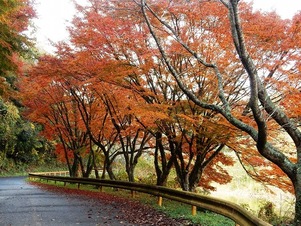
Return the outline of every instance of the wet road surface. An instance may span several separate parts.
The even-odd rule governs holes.
[[[124,225],[134,225],[128,223],[124,220],[118,219],[119,210],[107,204],[102,206],[98,199],[97,202],[92,199],[85,199],[80,197],[64,195],[57,193],[45,190],[27,183],[24,177],[12,177],[10,178],[0,178],[0,226],[34,226],[45,225],[49,226],[68,225],[109,225],[113,226]]]

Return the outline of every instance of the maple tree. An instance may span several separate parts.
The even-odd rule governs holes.
[[[251,5],[234,0],[206,1],[162,1],[158,0],[124,1],[113,1],[89,0],[90,5],[86,7],[77,6],[79,13],[69,30],[71,35],[71,45],[61,44],[57,51],[59,62],[47,61],[53,67],[58,65],[64,76],[71,76],[73,85],[82,82],[76,94],[80,94],[89,86],[94,86],[88,93],[92,99],[96,98],[95,106],[100,106],[94,116],[97,120],[92,119],[84,97],[79,101],[83,123],[94,143],[104,147],[104,141],[110,140],[107,144],[122,142],[126,139],[135,137],[141,126],[154,136],[155,141],[150,141],[154,148],[155,164],[158,184],[164,184],[170,170],[174,166],[183,189],[192,190],[201,175],[208,189],[210,179],[223,183],[230,179],[221,180],[222,176],[227,174],[220,164],[232,164],[220,150],[226,145],[235,151],[243,164],[249,164],[258,169],[257,173],[248,172],[257,179],[296,193],[296,225],[301,218],[300,193],[300,138],[298,124],[300,109],[296,107],[299,100],[300,50],[300,15],[298,14],[291,20],[283,20],[274,13],[253,12]],[[280,145],[286,144],[286,137],[279,143],[279,131],[287,134],[295,145],[295,151],[284,151]],[[131,101],[126,98],[128,94],[129,90],[139,96]],[[275,180],[275,175],[280,176],[282,180]],[[108,98],[109,92],[117,96]]]
[[[78,54],[85,55],[89,60],[93,61],[93,65],[89,71],[94,73],[103,80],[112,82],[123,76],[126,80],[122,82],[118,81],[118,85],[134,90],[137,93],[150,105],[143,110],[149,113],[142,113],[142,114],[150,119],[144,124],[145,128],[150,128],[153,123],[151,118],[156,118],[157,122],[160,117],[170,118],[170,116],[164,112],[160,115],[155,110],[150,111],[146,108],[154,108],[155,104],[160,104],[159,109],[163,109],[172,106],[175,101],[180,101],[182,94],[172,90],[172,86],[168,85],[170,79],[168,75],[156,68],[147,58],[153,54],[152,49],[147,42],[147,38],[143,29],[135,19],[138,18],[132,18],[133,25],[128,20],[124,20],[122,15],[116,15],[114,10],[101,14],[102,7],[106,7],[107,2],[95,1],[91,1],[91,7],[87,9],[80,8],[81,14],[82,12],[85,19],[81,17],[75,19],[75,28],[71,29],[72,42],[79,48]],[[173,162],[177,162],[180,155],[173,153],[173,159],[166,164],[166,157],[161,138],[159,138],[161,132],[157,132],[157,145],[155,151],[155,162],[158,178],[161,177],[165,179],[158,179],[158,184],[163,184],[169,172],[169,169],[173,166]],[[189,59],[185,59],[179,54],[175,59],[175,63],[180,64],[186,69],[186,65],[191,63]],[[180,173],[185,171],[184,167],[191,168],[185,165],[182,157],[182,170],[178,170],[178,177],[184,182],[187,175]],[[160,162],[166,166],[162,166],[166,175],[162,175],[162,171],[159,167],[158,160],[164,160]],[[77,63],[87,67],[87,63],[79,62]],[[132,67],[121,68],[121,65],[127,65]],[[182,132],[174,131],[174,136]],[[169,139],[172,145],[172,138],[169,133]],[[114,67],[124,70],[115,71]],[[108,74],[114,74],[113,78],[108,76]],[[103,56],[106,56],[105,67]],[[175,129],[178,122],[174,121]],[[136,113],[141,117],[141,111]],[[160,158],[158,157],[159,149],[161,154]],[[155,135],[153,127],[151,132]],[[140,28],[135,32],[135,27]],[[173,145],[169,148],[173,150]],[[153,73],[148,72],[152,69]],[[201,172],[199,169],[195,172]],[[181,148],[178,153],[182,152]],[[108,63],[108,59],[112,60]],[[158,93],[162,92],[162,96]],[[168,92],[172,92],[171,96]],[[201,162],[206,159],[204,157]],[[198,180],[197,176],[194,180]],[[101,67],[101,72],[98,67]],[[109,72],[107,70],[114,70]],[[194,181],[193,184],[198,183]],[[111,24],[111,26],[106,25]]]
[[[113,166],[114,160],[123,153],[120,150],[116,145],[118,138],[119,134],[114,127],[111,120],[109,110],[106,104],[106,90],[113,88],[110,84],[102,83],[101,82],[97,84],[85,85],[84,87],[75,89],[72,94],[78,104],[79,111],[81,112],[82,119],[85,124],[87,130],[90,138],[94,145],[98,147],[104,156],[103,166],[102,169],[103,169],[101,178],[105,178],[107,172],[109,177],[112,180],[116,180],[116,177],[113,171]],[[102,91],[96,91],[101,86]]]
[[[93,167],[93,151],[89,139],[88,133],[81,119],[81,116],[76,103],[71,94],[72,85],[67,78],[63,79],[60,76],[59,68],[49,67],[49,62],[55,63],[53,62],[59,63],[57,60],[49,56],[46,56],[42,59],[40,59],[40,64],[32,70],[29,78],[27,75],[23,76],[21,81],[23,85],[25,84],[32,87],[34,89],[27,89],[23,86],[21,87],[24,98],[25,96],[24,103],[28,108],[26,115],[31,120],[41,124],[44,126],[43,134],[51,140],[59,140],[60,142],[57,146],[57,155],[63,155],[68,167],[71,176],[77,176],[80,169],[82,174],[85,178],[89,175]],[[84,163],[84,159],[88,158],[85,168]]]
[[[139,159],[144,152],[149,148],[147,144],[151,137],[149,132],[140,126],[140,124],[136,121],[133,109],[135,104],[132,102],[139,103],[133,94],[129,89],[124,89],[118,86],[112,85],[108,83],[98,82],[99,83],[88,85],[86,84],[82,87],[78,87],[74,90],[71,93],[78,103],[78,107],[80,111],[91,139],[96,146],[98,146],[105,156],[103,176],[104,177],[107,171],[111,180],[116,178],[112,170],[112,164],[118,155],[122,155],[125,163],[125,169],[128,175],[129,181],[134,181],[134,171]]]
[[[106,157],[106,163],[110,166],[109,154],[102,143],[104,140],[99,141],[100,136],[96,139],[92,136],[90,120],[91,112],[86,109],[86,102],[90,97],[79,98],[90,83],[98,83],[97,88],[94,84],[94,90],[104,89],[102,80],[125,88],[120,94],[114,91],[113,96],[124,96],[127,90],[132,90],[140,95],[146,104],[139,103],[139,107],[135,107],[133,102],[123,98],[118,98],[122,101],[116,105],[116,97],[108,98],[108,93],[101,94],[102,101],[106,106],[105,116],[109,113],[118,135],[118,140],[112,139],[120,144],[125,158],[126,168],[130,180],[134,179],[133,171],[138,158],[142,153],[145,140],[150,140],[148,132],[156,136],[157,140],[155,151],[155,165],[158,178],[157,183],[164,184],[170,171],[171,167],[175,165],[180,184],[184,190],[192,190],[197,186],[205,168],[218,155],[221,163],[231,164],[231,161],[220,152],[223,146],[222,139],[213,141],[205,132],[201,136],[199,131],[204,125],[198,125],[198,129],[191,127],[187,129],[192,120],[183,116],[190,114],[198,114],[198,110],[192,109],[192,113],[188,111],[184,107],[186,100],[182,98],[183,94],[169,82],[171,78],[166,69],[160,69],[161,65],[157,68],[156,64],[144,63],[152,50],[145,40],[144,30],[132,32],[137,23],[130,24],[120,16],[118,22],[110,15],[103,16],[98,12],[94,4],[91,11],[86,12],[87,21],[77,17],[74,22],[75,26],[71,31],[72,42],[79,49],[75,51],[66,46],[59,46],[58,54],[61,58],[61,67],[69,71],[63,76],[72,76],[77,80],[82,82],[82,86],[73,92],[82,108],[82,116],[93,142],[101,148]],[[190,69],[191,60],[180,54],[174,58],[174,63],[182,66],[184,71]],[[120,37],[126,31],[134,36],[123,39],[117,43],[116,37]],[[135,145],[130,145],[139,138],[139,134],[143,134],[138,152]],[[139,122],[148,130],[142,130],[134,124],[135,118],[139,118]],[[92,124],[99,131],[105,130],[103,124]],[[224,170],[224,180],[218,180],[222,183],[228,182],[230,178]],[[164,148],[162,134],[166,139],[168,149]],[[210,179],[203,183],[203,187],[209,188]],[[137,68],[134,64],[136,56],[139,58]],[[206,81],[198,78],[199,86]],[[117,26],[107,26],[107,24],[114,22]],[[122,89],[112,86],[111,90]],[[141,77],[141,69],[146,74]],[[126,114],[129,105],[132,109]],[[210,91],[208,95],[217,96]],[[92,94],[93,102],[95,101],[95,94]],[[48,61],[54,67],[56,63]],[[202,93],[207,93],[207,89],[203,89]],[[119,107],[128,102],[128,106]],[[171,114],[170,109],[177,110]],[[176,107],[176,102],[182,102]],[[211,166],[211,172],[216,171]],[[202,150],[195,151],[203,146]],[[145,53],[146,48],[150,53]],[[133,38],[137,41],[132,43]],[[110,76],[113,72],[114,78]],[[195,79],[192,75],[190,79]],[[111,174],[111,179],[115,177]],[[75,82],[73,79],[73,87]],[[160,158],[158,154],[160,150]],[[136,157],[132,157],[137,153]],[[162,168],[160,168],[159,160]]]
[[[133,24],[123,19],[123,15],[117,15],[112,6],[112,10],[101,13],[102,8],[106,8],[108,2],[95,1],[91,1],[91,8],[82,8],[78,6],[83,17],[79,16],[74,22],[75,27],[71,27],[71,40],[78,48],[77,54],[86,57],[87,61],[79,61],[76,63],[82,65],[81,70],[90,66],[89,75],[85,72],[81,73],[88,77],[94,73],[100,79],[109,82],[118,83],[119,86],[134,90],[150,105],[143,109],[140,103],[140,109],[135,109],[136,117],[146,117],[150,119],[142,120],[145,129],[157,124],[153,122],[163,117],[168,118],[172,117],[161,109],[172,107],[176,101],[181,101],[181,93],[177,93],[172,85],[168,85],[170,79],[168,75],[156,68],[153,63],[150,64],[149,56],[153,55],[153,50],[150,46],[145,35],[145,27],[139,27],[139,21],[137,22],[136,18],[132,18]],[[180,158],[182,162],[181,167],[178,165],[178,177],[181,178],[183,189],[188,189],[184,182],[186,181],[187,173],[181,173],[194,166],[202,167],[200,164],[194,164],[195,158],[191,157],[190,164],[186,165],[182,154],[182,146],[185,144],[178,145],[173,137],[181,133],[179,129],[174,129],[173,133],[164,134],[170,141],[169,149],[173,150],[175,146],[180,147],[166,165],[166,155],[162,142],[162,132],[153,132],[157,129],[152,128],[151,133],[158,138],[155,150],[155,162],[158,178],[158,184],[164,184],[170,169]],[[179,54],[175,59],[175,63],[183,65],[184,71],[187,67],[187,64],[191,63],[190,59],[184,58]],[[199,178],[194,175],[194,179],[189,189],[192,189],[198,182]],[[180,120],[175,120],[172,126],[176,127]],[[208,156],[204,155],[199,161],[205,161]],[[194,174],[201,174],[201,170],[196,169]],[[159,169],[158,160],[161,160],[162,169]],[[123,127],[115,123],[117,129]],[[163,111],[161,115],[156,110]],[[157,157],[160,149],[161,156]],[[115,77],[108,77],[111,73]],[[192,172],[188,170],[189,176]],[[229,180],[225,176],[225,181]],[[94,63],[85,63],[89,61]],[[126,78],[121,81],[120,78]],[[90,78],[89,82],[93,81]]]
[[[108,95],[104,95],[104,102],[109,112],[110,117],[113,125],[118,134],[118,139],[116,143],[117,146],[120,146],[120,151],[122,152],[125,162],[125,169],[128,176],[129,181],[135,182],[134,171],[139,159],[146,150],[150,149],[150,146],[148,144],[152,137],[150,132],[142,127],[139,122],[135,119],[137,117],[132,109],[134,104],[139,102],[132,93],[128,90],[120,89],[120,87],[116,87],[113,92]],[[121,95],[126,98],[120,98]]]
[[[231,135],[231,129],[225,125],[219,125],[218,118],[216,118],[208,112],[202,112],[200,108],[194,104],[182,98],[183,94],[176,89],[172,89],[172,85],[168,85],[168,78],[164,78],[164,72],[160,76],[156,77],[157,72],[148,74],[148,86],[144,87],[145,91],[143,95],[146,100],[152,99],[152,106],[155,102],[159,107],[150,111],[150,107],[146,108],[147,114],[156,117],[156,127],[151,130],[156,139],[155,151],[154,155],[155,159],[155,165],[157,176],[157,185],[164,185],[171,168],[174,166],[176,170],[179,182],[183,190],[195,190],[196,186],[201,185],[203,188],[212,190],[215,188],[209,185],[213,181],[223,183],[229,182],[231,178],[225,171],[218,177],[204,181],[201,178],[206,167],[205,174],[217,174],[213,166],[209,169],[208,165],[212,163],[213,158],[219,159],[222,164],[229,165],[234,164],[232,160],[221,152],[225,144],[229,142],[228,137],[236,135],[233,131]],[[151,87],[156,87],[156,90],[151,94]],[[159,109],[161,115],[157,114]],[[220,161],[213,161],[217,164]],[[220,177],[220,181],[215,179]],[[139,87],[140,92],[143,88]],[[204,93],[211,93],[209,91]],[[144,96],[148,93],[147,97]]]
[[[22,83],[35,88],[32,90],[23,90],[23,93],[26,97],[25,103],[29,109],[27,116],[32,120],[36,121],[46,126],[44,132],[50,138],[55,139],[59,138],[60,143],[57,146],[57,153],[66,160],[71,175],[76,176],[78,166],[80,166],[83,176],[88,176],[93,166],[97,175],[98,166],[95,161],[96,156],[93,149],[96,145],[104,156],[103,169],[102,178],[107,172],[111,180],[116,178],[112,170],[112,165],[117,156],[123,154],[126,164],[126,168],[129,175],[129,180],[134,180],[134,168],[138,161],[144,150],[144,146],[150,137],[146,134],[138,150],[136,146],[140,140],[141,129],[137,129],[137,136],[132,137],[128,132],[136,131],[136,126],[126,120],[129,118],[126,112],[120,113],[115,110],[119,107],[114,101],[114,95],[119,94],[124,95],[125,92],[119,91],[120,87],[115,87],[107,83],[89,84],[87,80],[82,81],[78,79],[78,75],[77,68],[73,68],[74,56],[70,52],[59,59],[49,56],[41,57],[39,64],[30,71],[30,77],[23,77]],[[89,154],[86,170],[84,170],[83,161],[86,152]],[[130,97],[126,96],[125,99],[120,99],[119,105],[129,102],[123,102]],[[105,90],[97,91],[104,88],[111,89],[114,93]],[[133,126],[133,129],[126,128],[127,123]],[[131,146],[125,145],[124,142],[130,142]],[[128,147],[131,147],[129,152]]]
[[[300,35],[299,31],[300,17],[299,13],[290,22],[282,20],[274,14],[268,14],[264,15],[259,13],[252,14],[249,6],[243,2],[235,0],[225,0],[209,2],[195,1],[186,2],[187,8],[181,7],[178,1],[171,1],[164,8],[164,14],[155,2],[142,0],[140,4],[141,10],[150,32],[170,72],[179,86],[191,101],[203,108],[214,111],[220,114],[233,125],[250,136],[254,140],[258,153],[281,169],[291,181],[296,196],[295,213],[295,225],[299,225],[301,217],[300,138],[301,139],[297,115],[291,117],[289,108],[284,109],[282,102],[287,99],[295,104],[299,102],[298,98],[292,99],[287,90],[298,90],[299,84],[295,79],[300,73],[300,66],[298,62],[300,55]],[[199,64],[212,71],[216,81],[216,89],[219,99],[218,103],[213,102],[199,98],[182,77],[178,68],[170,63],[170,54],[161,40],[161,32],[167,34]],[[210,27],[200,26],[200,29],[205,28],[206,34],[215,36],[216,53],[226,55],[225,51],[227,49],[232,63],[225,68],[225,62],[219,60],[219,56],[211,52],[211,45],[199,47],[199,41],[194,41],[190,36],[185,26],[187,18],[194,12],[194,21],[199,21],[198,16],[202,15],[202,9],[206,9],[209,14],[206,18],[215,23]],[[233,84],[231,67],[234,63],[239,66],[246,83],[247,96],[243,93],[234,93],[243,96],[240,102],[232,104],[228,99],[233,93],[228,90]],[[273,144],[275,137],[272,131],[276,126],[290,137],[295,146],[295,151],[292,157],[282,149]],[[221,11],[219,16],[210,13]],[[214,7],[218,10],[208,10],[208,7]],[[225,17],[229,22],[223,23]],[[210,51],[209,57],[206,51]],[[249,115],[249,118],[243,117]]]
[[[221,125],[216,118],[209,113],[200,111],[194,104],[186,105],[182,103],[185,106],[180,106],[180,108],[187,108],[174,115],[176,122],[173,126],[177,130],[181,131],[172,141],[174,149],[172,154],[177,156],[177,161],[175,161],[175,167],[181,180],[182,189],[187,190],[194,191],[197,186],[200,186],[208,190],[212,190],[216,189],[209,183],[212,181],[218,182],[220,184],[224,184],[230,182],[232,178],[222,167],[224,165],[226,166],[233,165],[234,161],[222,151],[229,140],[229,136],[233,136],[235,133],[230,133],[231,128],[225,125]],[[178,108],[175,108],[175,112],[177,112]],[[207,181],[203,179],[207,177]]]

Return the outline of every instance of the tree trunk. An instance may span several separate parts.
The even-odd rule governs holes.
[[[79,164],[78,160],[76,156],[74,156],[74,158],[72,166],[69,171],[70,178],[71,177],[78,177],[79,174],[78,173]]]
[[[93,151],[91,149],[90,152],[86,167],[85,173],[83,175],[84,178],[89,178],[90,175],[92,171],[94,165],[93,162],[94,164],[93,156],[91,152]]]
[[[199,184],[200,180],[202,176],[203,171],[202,167],[201,167],[197,169],[195,168],[193,169],[190,175],[189,180],[189,191],[195,192],[196,188]]]
[[[295,206],[295,214],[294,225],[296,226],[300,226],[301,224],[301,164],[299,164],[298,168],[296,170],[296,178],[294,182],[295,195],[296,199]]]
[[[82,157],[80,155],[76,155],[79,157],[77,157],[78,159],[81,172],[82,177],[86,177],[86,172],[83,162]]]
[[[109,176],[110,179],[112,180],[116,180],[116,178],[113,172],[112,167],[112,162],[114,161],[111,161],[110,156],[108,151],[104,151],[103,153],[104,153],[105,158],[104,162],[103,173],[101,178],[104,179],[105,179],[105,172],[107,172]]]
[[[173,165],[173,161],[172,158],[168,159],[166,158],[164,147],[162,143],[162,134],[161,132],[157,132],[156,135],[156,145],[155,149],[154,162],[156,174],[156,185],[161,186],[166,186],[167,180],[171,169]],[[161,168],[160,166],[161,164]]]
[[[97,169],[96,165],[94,165],[94,169],[95,175],[96,178],[100,178],[99,175],[98,169]]]
[[[98,178],[99,178],[99,174],[98,169],[96,164],[94,150],[93,152],[93,158],[92,162],[94,171],[95,173],[95,177]]]
[[[156,167],[156,171],[157,179],[156,185],[161,186],[166,186],[167,180],[171,169],[173,165],[173,160],[171,159],[167,162],[166,166],[162,166],[162,170],[161,171],[160,167]],[[157,164],[159,163],[154,163]]]
[[[91,166],[92,164],[92,169],[90,170],[94,169],[96,179],[97,178],[99,178],[99,174],[96,163],[95,153],[93,149],[93,145],[91,139],[90,140],[90,150],[92,157],[92,162]]]
[[[111,164],[107,162],[106,166],[106,170],[108,174],[110,179],[112,180],[116,180],[116,176],[114,174],[112,169],[112,165]]]
[[[128,176],[128,180],[131,182],[134,182],[135,180],[134,176],[134,172],[135,166],[133,165],[129,165],[131,166],[128,166],[126,171]]]
[[[174,164],[178,180],[183,191],[189,191],[189,171],[185,163],[185,160],[183,156],[182,148],[182,144],[175,142],[171,138],[169,141],[169,145],[172,157],[173,163]]]
[[[103,163],[102,172],[101,179],[105,179],[106,172],[106,168],[108,167],[106,167],[107,163],[106,165],[106,161],[105,159]]]
[[[68,151],[66,146],[64,142],[63,143],[63,139],[60,135],[59,137],[61,142],[63,146],[65,160],[66,160],[67,165],[70,177],[71,175],[72,177],[72,175],[73,169],[72,171],[73,166],[71,165],[70,160],[68,156]]]
[[[190,191],[189,174],[190,175],[188,171],[186,169],[183,173],[183,183],[184,181],[183,186],[183,190],[186,191]]]

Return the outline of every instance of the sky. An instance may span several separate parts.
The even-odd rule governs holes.
[[[35,37],[37,41],[38,47],[48,52],[54,51],[54,49],[51,45],[51,42],[57,42],[68,38],[68,32],[66,31],[66,27],[70,22],[75,12],[72,0],[36,0],[36,9],[38,17],[34,22],[36,28],[36,32]],[[254,8],[259,9],[265,11],[270,11],[275,10],[283,19],[291,18],[297,11],[301,11],[301,0],[253,0]],[[85,0],[76,0],[81,3]],[[253,1],[251,0],[244,0],[249,2]]]

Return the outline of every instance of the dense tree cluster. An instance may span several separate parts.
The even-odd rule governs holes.
[[[122,158],[129,181],[135,181],[135,168],[143,153],[152,154],[158,185],[165,185],[171,169],[175,169],[181,189],[193,191],[198,186],[213,190],[212,181],[222,184],[232,180],[225,167],[235,162],[225,149],[233,151],[253,178],[291,192],[296,195],[296,225],[300,224],[301,214],[301,135],[299,126],[300,118],[300,81],[301,13],[297,14],[290,20],[283,20],[275,13],[265,13],[254,11],[251,4],[235,0],[204,1],[124,0],[89,0],[87,6],[77,5],[78,13],[69,29],[71,42],[58,44],[56,54],[42,56],[36,65],[21,78],[19,85],[27,109],[26,116],[32,121],[43,125],[43,135],[57,143],[56,153],[67,163],[71,176],[78,176],[78,172],[87,177],[94,168],[98,177],[98,167],[103,167],[103,176],[107,173],[111,179],[116,179],[113,163]]]
[[[28,0],[15,0],[5,1],[1,0],[0,3],[0,88],[0,174],[5,173],[9,173],[14,167],[20,163],[28,164],[34,162],[38,162],[43,159],[47,159],[47,156],[51,155],[51,145],[43,138],[39,136],[40,126],[37,126],[25,119],[21,115],[22,107],[20,96],[16,84],[19,75],[23,70],[26,65],[26,62],[30,62],[33,58],[33,54],[34,46],[30,39],[25,35],[25,31],[29,28],[30,19],[34,17],[35,13],[32,7],[32,2]]]

